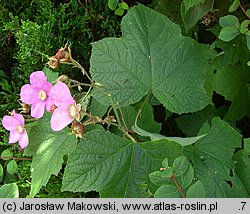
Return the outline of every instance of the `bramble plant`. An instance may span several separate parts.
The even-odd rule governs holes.
[[[214,5],[214,1],[207,0],[181,2],[181,13],[184,25],[182,34],[181,27],[165,16],[147,7],[140,5],[130,8],[121,23],[122,38],[105,38],[92,44],[89,74],[73,56],[69,45],[59,49],[56,54],[48,58],[48,62],[42,71],[35,71],[30,76],[30,82],[22,86],[19,94],[23,110],[17,114],[14,109],[10,115],[3,116],[2,125],[10,132],[9,143],[19,142],[20,148],[24,150],[24,155],[31,157],[31,186],[29,197],[35,197],[48,182],[51,176],[63,171],[62,191],[83,192],[97,191],[101,197],[178,197],[182,198],[207,197],[249,197],[250,193],[249,175],[250,163],[249,158],[250,142],[240,131],[236,123],[249,114],[249,68],[246,64],[249,60],[248,39],[248,20],[240,22],[236,16],[230,15],[222,17],[217,21],[214,17],[209,21],[211,14],[215,16],[216,10],[208,14]],[[207,26],[218,38],[211,44],[202,44],[192,38],[182,35],[186,32],[188,36],[199,20],[201,24]],[[158,106],[165,110],[164,121],[172,116],[182,133],[174,136],[162,131],[161,123],[154,121]],[[63,64],[79,69],[84,77],[82,83],[65,75],[60,75],[55,71]],[[11,197],[18,197],[18,189],[15,183],[4,185],[0,188],[0,196]],[[7,153],[0,156],[9,161],[7,167],[8,173],[14,173],[16,165],[12,154]],[[218,93],[231,103],[219,108],[213,103]],[[195,23],[190,19],[193,9],[198,11]],[[238,5],[243,8],[241,1],[233,1],[230,11]],[[115,9],[119,1],[109,1],[109,8],[112,3]],[[0,166],[0,178],[4,170]]]

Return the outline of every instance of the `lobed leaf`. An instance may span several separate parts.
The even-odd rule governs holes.
[[[83,139],[80,142],[77,147],[69,156],[63,179],[63,191],[72,191],[77,192],[82,191],[86,192],[92,190],[100,192],[101,197],[145,197],[146,191],[145,187],[146,182],[150,182],[149,173],[157,170],[161,167],[162,161],[164,158],[168,157],[169,161],[171,162],[182,153],[182,147],[175,143],[164,140],[149,142],[137,143],[117,136],[107,131],[95,130],[85,134]]]
[[[62,163],[64,162],[63,157],[68,154],[74,150],[76,146],[77,140],[74,135],[71,135],[67,129],[67,128],[59,132],[54,132],[50,127],[50,117],[47,113],[42,119],[40,119],[36,126],[33,126],[29,132],[29,140],[30,142],[28,146],[25,150],[25,155],[32,155],[31,172],[31,179],[32,177],[30,196],[33,197],[38,193],[41,187],[46,185],[49,179],[52,174],[57,175],[62,167]]]
[[[172,22],[166,17],[146,7],[139,5],[129,10],[128,14],[123,18],[121,26],[122,26],[123,38],[107,38],[93,44],[93,48],[90,62],[91,66],[90,71],[93,78],[99,85],[93,92],[96,99],[105,104],[109,104],[108,95],[109,93],[113,100],[121,106],[127,106],[138,101],[150,91],[168,110],[179,113],[188,112],[193,112],[201,109],[208,104],[208,98],[204,89],[205,74],[205,70],[207,66],[208,54],[210,58],[212,52],[205,45],[201,45],[189,38],[182,36],[180,27]]]
[[[215,117],[212,121],[212,125],[210,129],[208,134],[202,139],[194,145],[194,154],[192,158],[192,161],[194,165],[195,177],[203,183],[205,187],[206,193],[206,197],[233,197],[246,197],[247,193],[243,186],[237,180],[234,176],[230,176],[230,170],[233,170],[235,166],[232,159],[235,149],[236,148],[241,146],[241,135],[225,122]]]

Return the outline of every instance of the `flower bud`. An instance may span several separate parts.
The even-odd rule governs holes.
[[[50,111],[51,112],[53,113],[56,108],[57,108],[55,104],[51,106]]]
[[[59,49],[57,53],[56,52],[56,56],[60,59],[63,59],[65,56],[65,50],[66,49],[63,48]]]
[[[48,63],[50,67],[54,69],[58,68],[58,67],[60,63],[60,58],[57,56],[53,56],[49,58],[49,62]]]
[[[58,77],[57,82],[59,82],[59,81],[63,83],[68,84],[69,83],[69,79],[66,75],[62,75]]]
[[[30,105],[27,105],[29,104],[19,102],[19,103],[21,106],[22,107],[17,110],[21,110],[21,113],[28,114],[29,113],[31,109]]]
[[[76,135],[76,137],[82,138],[82,134],[84,133],[84,125],[81,123],[77,121],[75,122],[73,122],[71,127],[72,133]]]

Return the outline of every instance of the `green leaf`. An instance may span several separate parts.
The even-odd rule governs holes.
[[[246,115],[250,115],[250,102],[249,104],[250,96],[250,88],[248,82],[250,77],[249,77],[248,73],[247,66],[241,66],[239,67],[235,65],[230,65],[232,66],[223,66],[218,69],[215,75],[215,88],[214,90],[218,93],[224,96],[226,100],[228,100],[232,101],[232,103],[225,117],[226,120],[231,120],[229,121],[240,119]]]
[[[178,126],[181,130],[186,136],[196,136],[204,123],[204,122],[209,121],[210,123],[212,119],[215,115],[216,117],[216,111],[214,106],[210,105],[209,105],[200,111],[193,113],[194,114],[183,115],[179,117],[175,120],[177,122]]]
[[[179,137],[168,137],[155,133],[151,133],[146,131],[142,129],[137,126],[133,126],[132,129],[134,132],[142,136],[146,137],[150,137],[152,141],[153,140],[156,140],[167,139],[167,140],[175,142],[183,146],[187,146],[193,144],[197,141],[204,137],[206,134],[194,137],[189,137],[185,138]]]
[[[221,27],[234,26],[236,26],[238,29],[240,26],[240,25],[239,21],[237,17],[232,15],[228,15],[223,17],[222,16],[219,20],[219,23]]]
[[[147,131],[152,132],[156,132],[156,133],[160,132],[161,126],[161,124],[157,123],[154,119],[154,112],[153,108],[150,104],[146,104],[143,109],[139,118],[137,122],[138,125]],[[121,111],[125,122],[128,129],[132,129],[135,123],[136,116],[141,106],[142,105],[138,105],[133,107],[132,106],[124,107],[126,108],[121,108]]]
[[[165,140],[150,142],[141,142],[137,143],[117,136],[107,131],[96,130],[86,133],[74,151],[69,156],[63,179],[63,191],[72,191],[77,192],[81,191],[85,192],[94,190],[100,192],[101,197],[145,197],[145,191],[144,184],[150,181],[149,177],[149,173],[157,170],[161,167],[162,161],[164,158],[168,157],[170,163],[172,163],[174,159],[182,154],[182,147],[175,143]]]
[[[205,68],[207,67],[208,55],[211,56],[211,51],[208,46],[200,45],[195,41],[189,38],[182,36],[180,27],[172,22],[166,17],[144,6],[140,5],[129,10],[127,15],[122,20],[122,26],[123,38],[107,38],[93,44],[93,48],[90,62],[91,66],[90,71],[93,78],[100,86],[94,89],[93,93],[97,100],[103,103],[109,104],[108,94],[110,94],[113,100],[121,106],[127,106],[140,100],[150,91],[169,111],[180,113],[197,111],[208,105],[208,98],[204,89],[205,73]]]
[[[52,174],[57,175],[62,167],[62,163],[64,162],[63,157],[73,151],[76,147],[77,140],[74,135],[71,135],[68,128],[58,132],[54,132],[50,127],[50,113],[46,113],[39,121],[36,126],[32,127],[29,133],[29,144],[25,151],[25,155],[32,155],[31,172],[31,179],[32,177],[30,196],[33,197],[38,193],[41,187],[46,185],[49,179]]]
[[[246,195],[244,191],[239,192],[238,188],[233,179],[233,175],[230,177],[230,172],[234,167],[234,163],[232,159],[235,149],[236,148],[241,146],[241,135],[225,122],[216,117],[212,121],[212,125],[210,129],[208,134],[202,139],[194,145],[194,154],[191,158],[194,166],[195,177],[203,183],[205,187],[206,193],[206,197],[226,197],[234,193],[235,197],[245,197]],[[228,183],[232,182],[231,185]]]
[[[162,161],[162,165],[164,168],[168,168],[169,164],[168,162],[168,158],[166,158]]]
[[[200,181],[198,181],[190,187],[187,192],[186,197],[189,198],[205,198],[206,192],[205,193],[205,188],[202,182]]]
[[[238,35],[240,34],[239,28],[238,28],[235,26],[225,26],[227,27],[223,27],[218,37],[220,39],[227,42],[227,41],[231,41],[233,39]]]
[[[225,42],[217,38],[213,44],[214,45],[215,45],[217,49],[221,49],[221,50],[213,61],[213,63],[217,69],[219,66],[232,65],[240,61],[244,64],[247,63],[247,62],[249,58],[249,51],[247,47],[246,40],[243,36],[237,36],[236,38],[231,41],[227,42]]]
[[[47,81],[51,83],[55,83],[58,77],[58,74],[60,73],[56,72],[55,72],[47,67],[46,65],[43,69],[43,73],[44,71],[46,78],[47,76]]]
[[[12,161],[8,162],[7,167],[7,172],[12,175],[16,172],[17,168],[17,164],[15,160],[10,160]]]
[[[150,177],[151,182],[157,186],[161,186],[161,185],[165,184],[170,181],[170,177],[173,173],[171,169],[169,168],[163,171],[156,171],[152,173],[149,174],[149,179]]]
[[[247,44],[248,50],[250,50],[250,36],[246,36]],[[250,21],[250,20],[249,19],[249,21]]]
[[[185,7],[184,0],[181,5],[181,10],[182,20],[183,20],[186,31],[187,32],[189,32],[197,23],[204,15],[213,9],[214,0],[206,0],[202,3],[192,7],[188,10],[187,11]]]
[[[193,167],[189,164],[188,168],[186,172],[183,177],[182,188],[185,188],[189,186],[192,182],[194,178],[194,171]]]
[[[120,3],[120,5],[124,10],[128,10],[129,8],[128,4],[124,2]]]
[[[12,158],[13,157],[13,153],[8,149],[5,150],[1,153],[1,157],[8,157],[6,158],[1,158],[4,160],[8,160]]]
[[[240,5],[240,0],[234,0],[234,1],[230,7],[229,8],[229,12],[233,12],[237,10]]]
[[[9,184],[5,184],[0,187],[0,198],[18,198],[19,196],[18,185],[17,187],[16,183],[11,183]]]
[[[114,11],[117,7],[118,3],[118,0],[109,0],[108,3],[108,7],[112,10]]]
[[[191,8],[205,2],[205,0],[184,0],[183,2],[185,6],[185,12],[186,12]]]
[[[154,195],[155,198],[178,198],[179,196],[178,188],[177,187],[172,185],[166,184],[167,185],[162,185],[162,186],[158,188]]]
[[[250,168],[250,156],[249,158],[250,150],[250,138],[246,138],[248,139],[244,139],[244,149],[243,149],[239,151],[235,154],[234,159],[235,160],[237,161],[236,166],[235,173],[236,173],[246,189],[248,193],[249,196],[250,194],[250,172],[249,174]]]
[[[250,15],[250,9],[247,9],[246,13],[249,17]]]
[[[1,178],[4,174],[4,171],[1,163],[0,166],[0,176]]]
[[[241,34],[245,34],[249,31],[248,27],[250,23],[250,20],[245,20],[241,23],[240,28],[240,32]]]
[[[176,177],[178,177],[184,174],[187,170],[189,166],[189,164],[186,157],[185,156],[181,156],[177,158],[176,158],[173,163],[173,172]]]
[[[119,7],[115,10],[115,15],[122,16],[124,13],[124,9]]]
[[[88,112],[92,114],[94,116],[99,116],[97,117],[102,118],[105,114],[107,111],[109,106],[108,105],[104,105],[102,104],[97,100],[93,97],[91,97],[91,101],[89,106],[88,108]]]

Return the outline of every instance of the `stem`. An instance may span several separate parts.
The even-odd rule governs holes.
[[[125,120],[123,114],[121,110],[121,108],[119,108],[120,113],[122,120],[124,126],[126,130],[128,130]]]
[[[10,156],[0,156],[0,159],[5,159],[6,158],[14,160],[33,160],[30,158],[18,158]]]
[[[136,116],[135,123],[136,127],[137,126],[137,122],[140,115],[145,106],[148,101],[150,96],[152,95],[151,91],[149,91],[145,99],[144,100],[144,101]]]
[[[75,80],[70,79],[70,81],[69,79],[70,83],[76,83],[74,84],[69,86],[72,87],[79,86],[83,86],[92,87],[93,84],[83,83],[80,82]]]
[[[72,58],[71,57],[71,62],[75,65],[82,71],[83,75],[86,75],[90,82],[92,82],[92,80],[89,76],[85,70],[81,65],[82,64],[80,64],[75,60]]]
[[[117,119],[118,124],[122,126],[122,125],[119,115],[117,111],[114,103],[112,99],[110,94],[108,94],[109,99],[112,107],[114,111],[115,115]]]
[[[240,7],[243,12],[247,17],[249,20],[250,18],[250,17],[246,12],[246,11],[240,2]]]
[[[182,189],[181,185],[180,187],[177,181],[176,180],[175,176],[173,175],[170,176],[171,181],[172,179],[175,185],[178,189],[178,191],[183,199],[184,197],[185,199],[185,196],[182,190]]]

